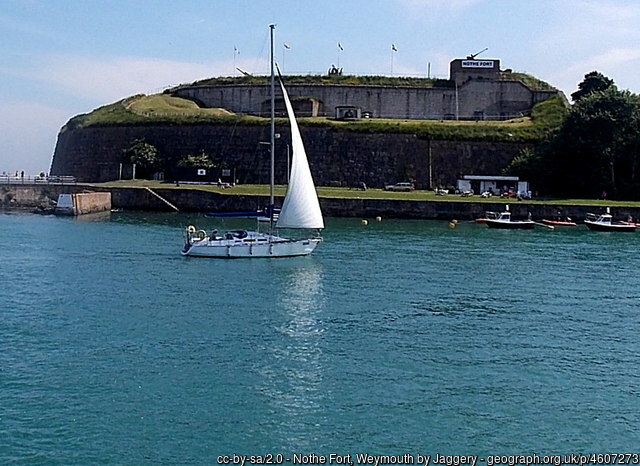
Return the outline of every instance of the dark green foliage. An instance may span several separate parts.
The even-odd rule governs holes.
[[[504,76],[520,81],[532,89],[543,90],[554,90],[555,88],[548,83],[533,76],[526,73],[518,72],[512,72]]]
[[[594,92],[605,91],[614,85],[614,81],[611,79],[596,71],[591,72],[586,74],[583,81],[578,86],[579,90],[571,94],[573,101],[576,102]]]
[[[638,96],[626,91],[619,91],[612,86],[601,92],[593,92],[578,101],[559,134],[560,141],[559,148],[566,154],[565,161],[561,166],[568,168],[572,165],[584,181],[574,188],[584,195],[597,194],[606,190],[613,198],[639,198],[640,194],[628,189],[638,183],[636,168],[640,156],[637,152],[639,135],[640,103]],[[572,164],[567,167],[566,162]]]
[[[549,133],[547,140],[533,151],[523,153],[513,161],[509,168],[510,173],[526,176],[536,188],[549,194],[574,197],[597,198],[606,192],[608,198],[634,200],[640,199],[640,97],[627,91],[619,91],[613,84],[603,91],[594,91],[580,98],[571,110],[558,131]]]
[[[136,165],[140,169],[139,173],[143,176],[149,176],[161,169],[163,161],[156,147],[140,139],[133,141],[131,146],[124,151],[124,157],[125,161]]]
[[[178,162],[178,167],[187,168],[199,168],[208,169],[212,168],[216,165],[207,154],[202,150],[199,154],[190,154],[185,157]]]
[[[563,123],[569,112],[569,110],[563,99],[559,96],[554,96],[535,105],[532,109],[531,116],[535,124],[542,127],[553,128],[558,128]]]

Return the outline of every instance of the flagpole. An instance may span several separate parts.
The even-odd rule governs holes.
[[[233,55],[234,53],[233,62],[233,66],[234,70],[233,71],[233,75],[236,76],[238,71],[236,65],[236,56],[240,53],[238,48],[236,47],[238,46],[234,46],[234,48]]]
[[[393,77],[393,63],[394,53],[397,49],[394,43],[393,45],[392,43],[391,48],[391,77]]]
[[[285,42],[283,42],[282,57],[283,55],[282,64],[282,70],[283,74],[285,70],[285,54],[287,50],[291,49],[290,45]]]

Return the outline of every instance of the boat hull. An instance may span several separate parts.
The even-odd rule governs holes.
[[[554,220],[542,219],[542,223],[552,226],[576,226],[578,225],[574,222],[566,221],[558,221]]]
[[[593,231],[612,232],[634,232],[636,229],[636,224],[613,224],[603,223],[585,220],[585,224],[589,229]]]
[[[489,228],[502,229],[533,229],[536,224],[532,221],[517,221],[501,220],[489,219],[485,218],[484,222]]]
[[[206,238],[186,243],[181,253],[183,256],[232,259],[237,258],[270,258],[304,256],[311,254],[322,240],[318,237],[309,239],[295,240],[266,235],[262,235],[258,238],[255,237],[243,240],[229,239],[212,239]]]

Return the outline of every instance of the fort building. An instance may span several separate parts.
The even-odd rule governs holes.
[[[388,84],[340,84],[341,80],[285,77],[285,84],[298,117],[317,116],[341,120],[388,119],[417,120],[479,120],[498,121],[530,115],[534,105],[559,94],[566,101],[561,92],[533,78],[530,82],[509,70],[501,70],[499,59],[454,59],[450,64],[450,79],[440,80],[400,78],[376,80],[369,77],[348,81],[358,83],[379,82]],[[462,175],[498,175],[520,151],[536,143],[531,137],[514,137],[505,129],[500,137],[485,138],[473,136],[474,131],[467,131],[470,137],[434,136],[427,133],[404,129],[388,121],[369,130],[356,130],[348,125],[334,125],[318,122],[307,124],[302,120],[301,129],[316,185],[358,186],[363,182],[370,187],[382,187],[386,184],[410,180],[420,189],[454,185]],[[135,141],[142,140],[154,146],[166,162],[163,175],[168,181],[178,177],[177,162],[191,154],[205,153],[227,170],[231,169],[239,183],[268,183],[268,166],[264,143],[268,139],[265,121],[221,121],[199,120],[179,122],[136,113],[129,123],[105,122],[83,125],[73,119],[60,130],[50,171],[52,175],[72,175],[79,181],[96,182],[132,177],[131,169],[123,155]],[[257,80],[247,83],[240,79],[216,79],[205,82],[181,85],[165,91],[169,95],[194,101],[202,108],[221,108],[237,114],[268,117],[270,100],[270,86]],[[278,123],[282,139],[276,142],[276,183],[287,183],[287,147],[288,127]],[[126,98],[119,112],[131,112]],[[281,100],[276,98],[277,111],[284,110]]]
[[[450,79],[429,81],[433,85],[388,85],[320,84],[287,82],[287,90],[292,100],[298,116],[320,116],[343,118],[346,114],[377,118],[403,119],[462,120],[504,120],[529,115],[533,105],[561,92],[548,86],[544,89],[530,87],[508,70],[500,71],[500,60],[456,59],[450,63]],[[173,95],[196,101],[203,107],[223,108],[236,113],[264,116],[269,113],[269,85],[241,84],[180,85],[170,91]]]

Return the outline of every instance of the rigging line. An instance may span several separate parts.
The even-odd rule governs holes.
[[[238,120],[236,120],[233,125],[230,137],[225,141],[227,142],[223,144],[222,149],[220,155],[220,157],[224,157],[224,156],[231,144],[231,142],[235,134],[238,124]]]
[[[265,50],[269,42],[270,36],[268,30],[263,38],[262,45],[259,54],[255,58],[253,69],[261,69],[263,64],[269,65],[270,60],[265,58]],[[264,75],[268,75],[269,73],[268,68]],[[261,72],[257,74],[262,74]]]

